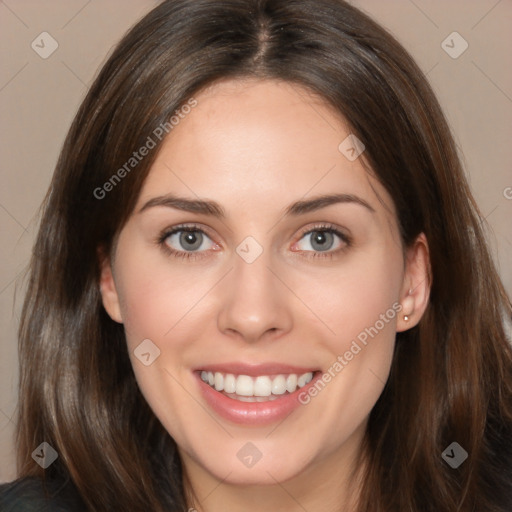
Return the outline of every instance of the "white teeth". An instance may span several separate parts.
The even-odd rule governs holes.
[[[285,393],[286,391],[286,380],[284,376],[283,375],[279,375],[273,379],[272,384],[272,388],[271,390],[273,395],[281,395]]]
[[[235,393],[236,389],[236,379],[234,375],[232,374],[227,374],[224,379],[224,391],[227,393]]]
[[[307,373],[302,375],[298,378],[298,382],[297,383],[300,388],[304,386],[312,380],[313,374],[310,372]]]
[[[243,375],[224,374],[220,372],[215,372],[201,371],[200,378],[207,383],[217,391],[239,398],[242,401],[258,402],[263,401],[272,400],[286,393],[292,393],[308,384],[313,379],[313,372],[308,372],[299,376],[297,374],[279,375],[272,378],[266,375],[254,377]]]
[[[298,378],[296,374],[291,374],[287,376],[286,383],[286,390],[291,393],[295,391],[297,387],[297,384]]]
[[[238,396],[237,400],[244,402],[255,402],[254,397],[240,396]]]
[[[214,376],[214,381],[215,389],[218,391],[222,391],[224,388],[224,377],[222,373],[216,372]]]
[[[271,395],[268,397],[253,396],[251,397],[234,395],[234,396],[230,397],[233,398],[239,401],[246,402],[261,402],[272,401],[278,398],[277,396],[273,396]]]
[[[254,386],[254,396],[261,396],[266,397],[270,395],[272,391],[272,380],[267,376],[258,376],[255,381]]]
[[[243,375],[239,375],[236,381],[236,389],[235,393],[240,396],[254,396],[254,383],[253,379],[249,376]]]

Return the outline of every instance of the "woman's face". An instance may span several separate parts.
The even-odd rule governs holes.
[[[198,104],[182,117],[164,142],[140,194],[136,208],[120,234],[111,266],[104,262],[101,286],[104,304],[112,319],[124,323],[133,370],[146,401],[176,442],[188,473],[233,483],[274,483],[327,468],[331,473],[350,466],[361,443],[368,417],[388,378],[396,332],[410,328],[419,320],[426,300],[425,278],[426,250],[421,240],[404,255],[399,236],[395,209],[387,192],[363,167],[347,127],[345,122],[326,104],[298,86],[275,81],[221,82],[194,97]]]

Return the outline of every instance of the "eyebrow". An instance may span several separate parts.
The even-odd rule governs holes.
[[[155,197],[147,201],[137,213],[142,213],[150,208],[159,206],[168,207],[192,213],[208,215],[221,219],[226,219],[226,213],[223,207],[218,203],[212,200],[192,199],[181,197],[171,194]],[[372,213],[375,213],[375,209],[367,202],[363,199],[353,194],[328,194],[319,196],[306,200],[300,200],[289,205],[284,212],[284,216],[297,216],[316,211],[335,204],[356,204],[364,207]]]

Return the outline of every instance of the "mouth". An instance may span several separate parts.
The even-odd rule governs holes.
[[[200,391],[207,405],[217,415],[234,423],[249,426],[255,426],[264,425],[283,420],[296,409],[303,406],[300,396],[321,377],[322,372],[316,369],[295,367],[278,364],[256,365],[234,364],[212,365],[194,370]]]
[[[275,400],[282,396],[289,395],[304,387],[312,381],[314,372],[307,372],[300,374],[295,373],[271,375],[264,375],[252,376],[242,374],[238,375],[230,373],[208,371],[204,370],[200,372],[200,379],[221,394],[229,398],[244,402],[258,402],[258,403]]]

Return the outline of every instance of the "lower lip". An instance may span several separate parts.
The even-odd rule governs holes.
[[[263,402],[244,402],[230,398],[219,392],[206,383],[200,378],[200,374],[196,373],[196,376],[199,382],[200,389],[208,405],[220,416],[234,423],[248,425],[261,425],[270,424],[284,419],[297,408],[302,405],[298,398],[301,393],[307,392],[309,387],[313,386],[317,379],[321,376],[321,372],[317,372],[314,376],[311,382],[292,393],[283,395],[278,398],[271,401]]]

